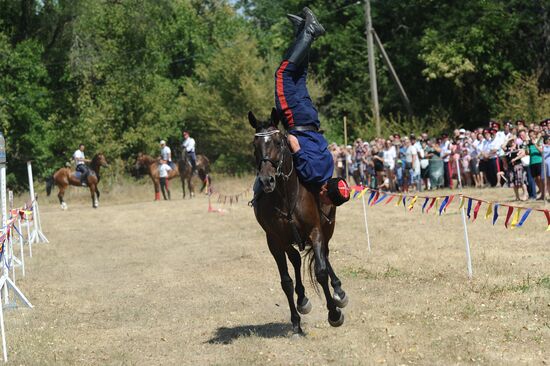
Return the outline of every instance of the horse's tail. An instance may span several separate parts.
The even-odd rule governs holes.
[[[313,249],[313,246],[310,246],[306,251],[304,255],[303,256],[305,265],[307,262],[307,269],[309,277],[310,282],[312,286],[317,294],[317,295],[321,295],[320,294],[318,283],[316,279],[315,272],[315,261]]]
[[[47,196],[50,196],[52,189],[52,188],[54,184],[54,179],[52,174],[51,176],[47,177],[46,180],[46,190]]]

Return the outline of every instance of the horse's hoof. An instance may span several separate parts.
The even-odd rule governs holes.
[[[339,319],[338,319],[335,321],[331,320],[330,316],[330,312],[329,314],[328,319],[329,324],[333,327],[337,327],[341,326],[344,322],[344,314],[340,309],[336,309],[339,313],[340,314]]]
[[[305,334],[301,328],[301,327],[297,326],[299,327],[293,329],[293,334],[291,336],[292,339],[299,339],[305,337]]]
[[[346,307],[349,301],[349,298],[345,292],[344,293],[344,297],[342,298],[336,293],[333,294],[333,299],[335,303],[338,308],[342,308]]]
[[[62,203],[61,205],[61,209],[63,210],[67,210],[68,207],[66,203]]]
[[[306,298],[307,302],[303,305],[299,305],[298,303],[297,309],[300,314],[308,314],[312,309],[312,304],[310,300]]]

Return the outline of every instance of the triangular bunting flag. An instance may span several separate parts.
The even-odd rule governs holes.
[[[448,196],[444,198],[442,203],[439,209],[439,215],[441,215],[449,200],[449,196]]]
[[[460,201],[459,209],[460,211],[463,207],[465,202],[465,199],[462,195]]]
[[[478,201],[475,207],[474,208],[474,217],[472,221],[473,222],[477,219],[478,213],[480,209],[482,202],[483,201]]]
[[[400,195],[399,194],[398,199],[395,205],[396,207],[400,205],[401,204],[401,200],[402,196]]]
[[[422,206],[422,213],[424,213],[424,211],[429,201],[429,198],[427,197],[426,196],[425,201]]]
[[[364,196],[368,189],[366,188],[362,190],[358,196],[358,198],[362,198]]]
[[[377,192],[378,191],[372,191],[368,200],[368,205],[370,205],[370,204]]]
[[[390,197],[385,203],[386,205],[390,203],[395,197],[395,195],[390,195]]]
[[[435,196],[430,203],[427,209],[426,208],[426,213],[430,212],[429,211],[434,205],[436,201],[436,200]]]
[[[529,215],[532,211],[532,209],[526,209],[528,210],[524,213],[519,222],[516,226],[517,228],[522,227],[524,223],[528,217]]]
[[[386,193],[382,193],[384,194],[379,198],[378,199],[374,204],[375,205],[381,203],[388,195]]]
[[[550,231],[550,212],[547,210],[544,211],[547,221],[547,230],[545,231]]]
[[[467,213],[468,218],[471,218],[471,212],[472,204],[473,202],[471,198],[468,198]]]
[[[378,199],[380,194],[379,191],[376,191],[376,192],[372,200],[371,205],[372,207],[375,203],[376,205],[376,203]]]
[[[418,197],[419,196],[414,196],[410,203],[409,204],[408,208],[410,212],[413,209]]]
[[[494,211],[493,216],[492,223],[494,226],[497,220],[499,215],[498,216],[498,211],[499,205],[497,202],[494,207]]]
[[[511,229],[515,229],[516,226],[519,222],[521,212],[521,208],[518,208],[514,216],[510,225],[511,225]]]
[[[488,219],[491,215],[493,211],[492,212],[492,207],[493,207],[491,202],[489,202],[487,208],[486,214],[485,215],[485,219]]]
[[[453,201],[455,196],[456,195],[451,195],[450,194],[449,199],[446,204],[443,210],[446,211],[447,209]]]
[[[509,206],[508,209],[506,216],[505,222],[505,226],[507,229],[509,225],[509,221],[511,216],[513,212],[513,207]]]

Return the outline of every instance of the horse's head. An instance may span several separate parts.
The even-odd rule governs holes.
[[[95,160],[97,164],[97,166],[101,166],[102,167],[107,168],[109,165],[103,153],[98,153],[95,157],[94,161]]]
[[[278,113],[274,107],[269,121],[258,121],[252,112],[247,113],[250,124],[255,130],[255,135],[253,143],[256,165],[258,172],[258,176],[262,184],[264,192],[269,193],[274,191],[276,186],[276,178],[281,175],[284,161],[284,157],[285,151],[288,151],[285,133],[278,129],[279,119]]]
[[[138,171],[141,169],[146,167],[147,165],[147,156],[141,152],[139,152],[136,159],[135,170]]]

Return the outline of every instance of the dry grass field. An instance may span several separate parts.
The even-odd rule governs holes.
[[[173,201],[154,202],[151,184],[147,182],[104,189],[99,209],[93,210],[86,191],[72,188],[67,196],[69,211],[60,211],[55,196],[41,199],[43,228],[51,243],[33,247],[33,258],[27,258],[27,276],[17,282],[36,308],[5,311],[10,363],[25,365],[375,365],[546,365],[550,363],[550,234],[544,231],[546,224],[542,214],[533,213],[522,229],[506,230],[502,220],[494,227],[482,217],[469,225],[473,261],[474,279],[467,278],[462,225],[456,202],[445,216],[407,211],[392,205],[368,208],[372,250],[369,254],[364,233],[361,200],[352,201],[338,210],[336,230],[331,245],[331,259],[350,299],[343,327],[333,329],[328,323],[324,302],[307,283],[306,290],[314,306],[311,313],[302,317],[302,326],[307,336],[297,339],[290,337],[290,316],[274,261],[267,248],[264,235],[245,202],[223,206],[225,214],[208,213],[206,196],[183,201],[176,181],[172,187]],[[215,183],[218,190],[229,193],[242,191],[252,183],[250,179],[230,179]],[[503,201],[513,196],[510,189],[471,191],[472,195]]]

